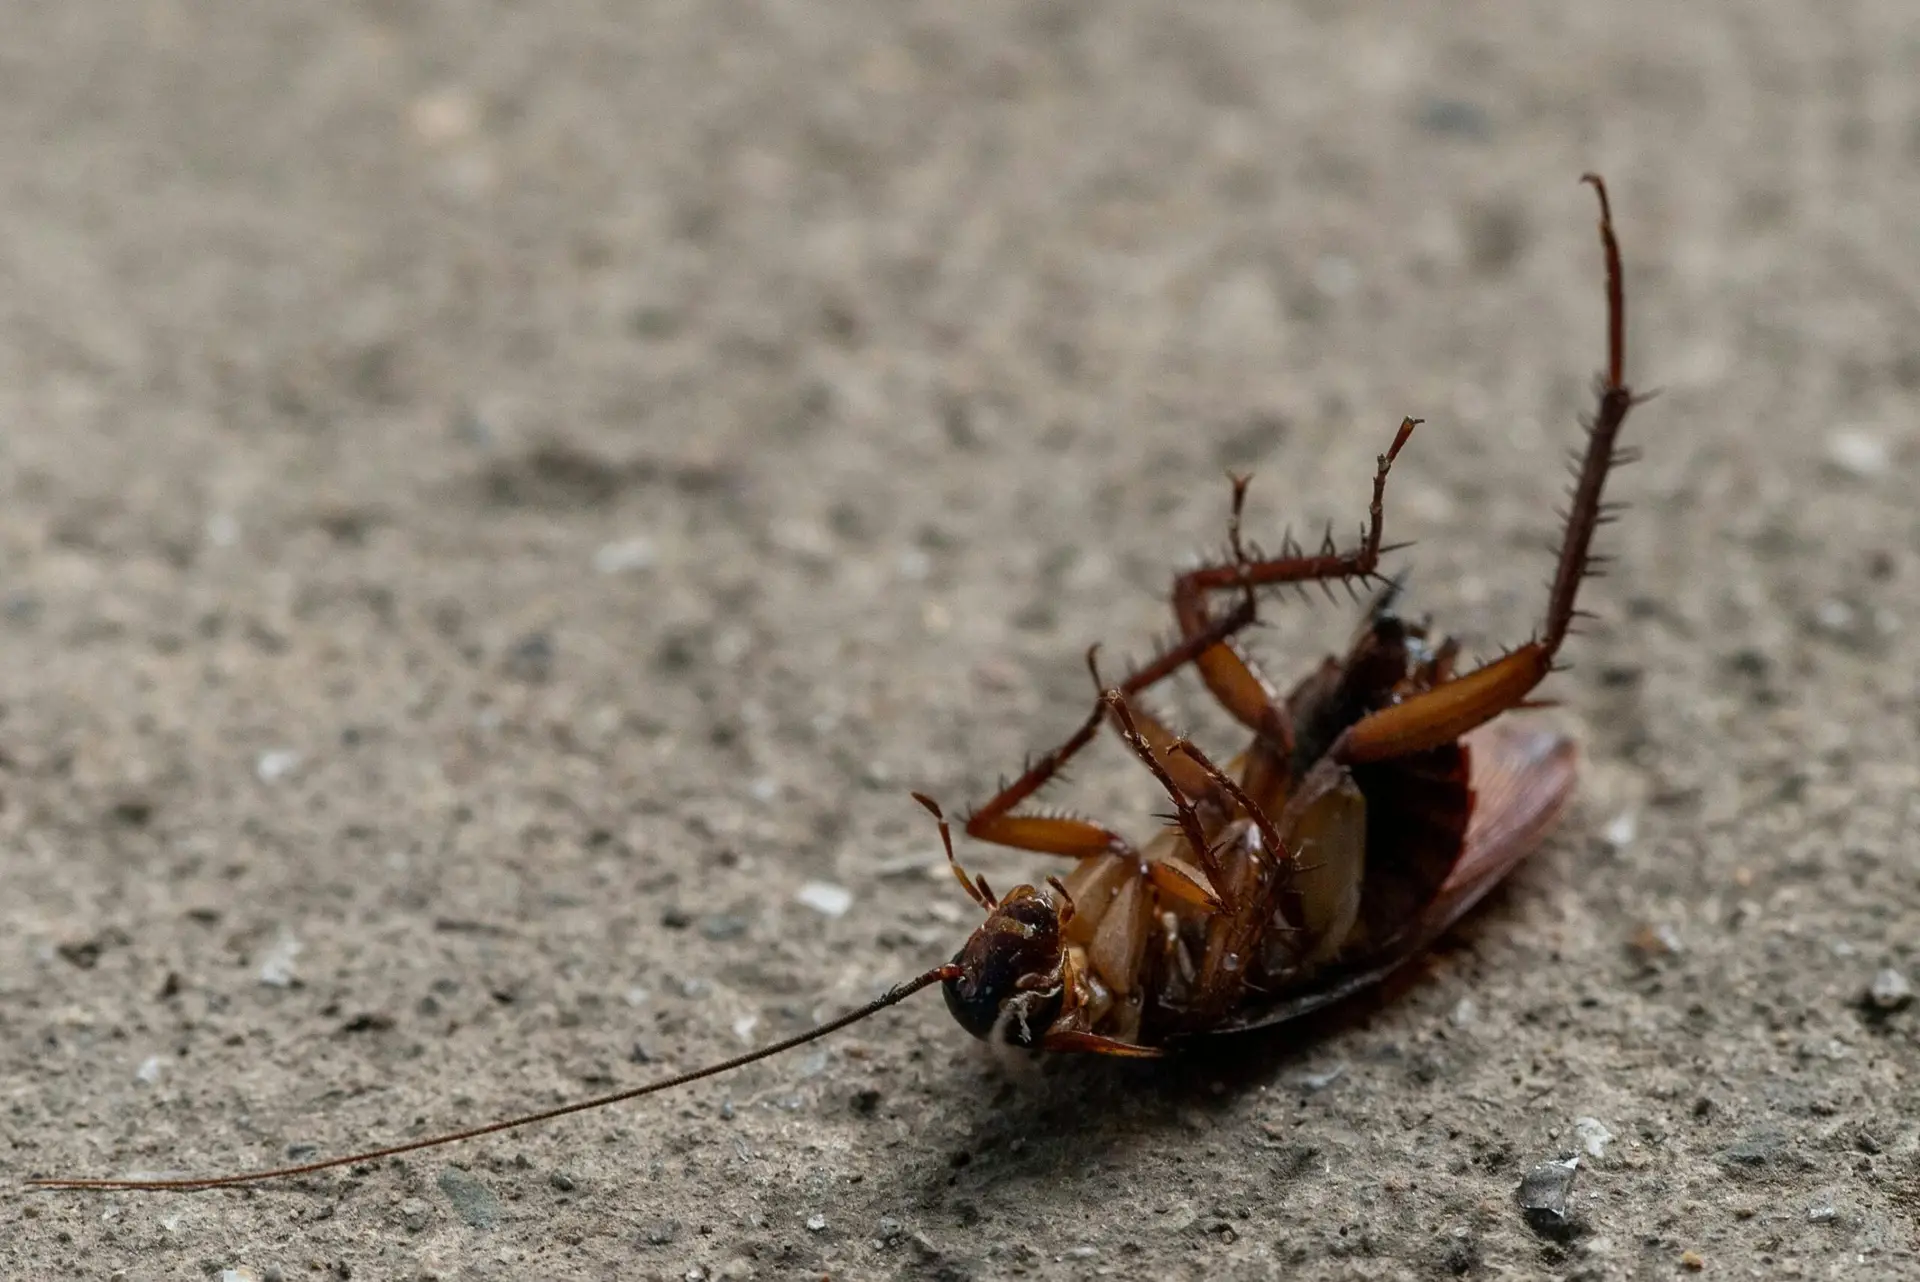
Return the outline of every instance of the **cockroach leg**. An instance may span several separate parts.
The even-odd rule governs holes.
[[[1252,884],[1264,888],[1253,907],[1253,915],[1272,922],[1278,910],[1278,923],[1283,922],[1288,929],[1301,929],[1304,924],[1304,910],[1295,886],[1295,875],[1301,870],[1293,852],[1282,836],[1270,812],[1247,790],[1208,758],[1198,746],[1184,739],[1175,745],[1175,750],[1195,762],[1249,819],[1260,836],[1263,854],[1271,863],[1262,876],[1256,875]]]
[[[1167,1054],[1164,1048],[1144,1046],[1086,1032],[1065,1031],[1048,1033],[1041,1039],[1040,1048],[1050,1052],[1071,1053],[1093,1053],[1125,1058],[1159,1058]]]
[[[1175,806],[1175,820],[1196,862],[1205,873],[1215,896],[1231,910],[1234,904],[1229,880],[1195,807],[1136,727],[1125,698],[1117,689],[1109,689],[1103,697],[1115,720],[1119,734],[1161,785]]]
[[[1248,481],[1243,477],[1233,477],[1233,504],[1229,527],[1232,562],[1193,568],[1176,579],[1172,595],[1174,612],[1184,637],[1206,634],[1211,621],[1206,599],[1211,592],[1237,588],[1247,593],[1259,587],[1372,579],[1383,552],[1384,492],[1391,466],[1421,420],[1405,418],[1387,452],[1378,457],[1369,510],[1369,524],[1359,547],[1341,553],[1329,541],[1311,555],[1290,546],[1282,557],[1262,560],[1249,559],[1239,537]],[[1223,707],[1284,757],[1293,753],[1293,728],[1281,698],[1255,665],[1227,639],[1200,652],[1194,661],[1203,680]]]
[[[1088,650],[1086,663],[1100,701],[1114,718],[1115,729],[1125,737],[1112,702],[1117,699],[1129,717],[1128,727],[1146,742],[1160,770],[1165,772],[1187,799],[1224,804],[1224,799],[1206,776],[1193,768],[1191,763],[1167,752],[1176,737],[1158,717],[1115,687],[1107,687],[1099,669],[1096,646]]]
[[[991,913],[997,906],[998,902],[983,878],[970,876],[957,860],[948,823],[938,803],[926,794],[915,792],[911,795],[935,818],[950,870],[967,894],[985,911]]]
[[[1237,782],[1221,769],[1195,744],[1183,738],[1171,744],[1171,751],[1189,759],[1252,821],[1262,840],[1263,850],[1269,859],[1284,863],[1292,858],[1273,821],[1264,808]]]
[[[1592,542],[1599,527],[1609,519],[1609,508],[1601,501],[1610,469],[1631,460],[1632,455],[1615,447],[1618,435],[1636,399],[1624,382],[1625,311],[1620,257],[1604,183],[1596,174],[1582,176],[1598,195],[1608,303],[1608,359],[1598,390],[1598,408],[1588,427],[1588,445],[1578,470],[1542,630],[1537,637],[1494,661],[1366,717],[1345,730],[1330,754],[1346,764],[1380,761],[1442,746],[1525,702],[1533,689],[1552,671],[1555,658],[1577,616],[1576,599],[1581,581],[1593,571]]]
[[[1162,897],[1162,903],[1182,903],[1201,909],[1210,914],[1226,913],[1228,909],[1222,895],[1213,889],[1210,877],[1201,868],[1169,854],[1159,854],[1148,860],[1147,877]]]
[[[1071,758],[1091,743],[1107,713],[1104,700],[1096,700],[1091,714],[1065,742],[1038,758],[1018,777],[968,816],[963,830],[973,839],[1023,850],[1080,859],[1094,854],[1131,852],[1132,848],[1122,836],[1099,824],[1077,817],[1018,815],[1011,813],[1053,779]],[[1256,615],[1250,598],[1225,615],[1211,622],[1200,634],[1183,639],[1129,675],[1116,688],[1129,695],[1140,693],[1193,662],[1196,656],[1253,622]]]

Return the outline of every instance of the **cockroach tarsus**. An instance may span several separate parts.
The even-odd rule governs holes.
[[[953,876],[987,916],[954,957],[841,1017],[770,1045],[653,1083],[477,1127],[342,1157],[228,1176],[178,1179],[31,1179],[40,1188],[191,1191],[308,1174],[448,1144],[630,1100],[731,1070],[824,1037],[938,983],[957,1022],[977,1037],[1038,1050],[1152,1058],[1195,1036],[1250,1029],[1291,1019],[1376,983],[1423,951],[1540,843],[1573,793],[1574,747],[1558,735],[1495,722],[1530,700],[1578,620],[1578,584],[1597,571],[1591,541],[1617,510],[1601,498],[1609,470],[1628,460],[1615,441],[1636,398],[1624,382],[1625,312],[1620,258],[1604,181],[1584,174],[1598,196],[1607,293],[1607,353],[1540,633],[1485,665],[1458,673],[1456,647],[1394,613],[1395,587],[1379,575],[1387,475],[1420,421],[1406,418],[1377,464],[1367,525],[1354,548],[1285,546],[1271,558],[1241,540],[1247,478],[1234,477],[1227,557],[1177,576],[1171,596],[1179,640],[1113,685],[1101,680],[1093,652],[1087,656],[1100,696],[1078,729],[967,817],[963,831],[975,840],[1074,860],[1070,872],[999,894],[959,864],[947,818],[929,796],[913,794],[933,814]],[[1343,659],[1330,658],[1282,697],[1237,644],[1263,588],[1385,584]],[[1018,811],[1108,725],[1159,784],[1172,806],[1169,827],[1143,848],[1091,818]],[[1149,712],[1139,696],[1189,666],[1252,741],[1222,765]],[[1219,595],[1233,594],[1232,608],[1213,613]]]

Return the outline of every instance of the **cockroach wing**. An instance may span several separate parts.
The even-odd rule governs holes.
[[[1545,730],[1494,723],[1467,735],[1474,803],[1459,858],[1433,898],[1405,930],[1356,963],[1319,972],[1309,988],[1282,995],[1272,1002],[1249,1006],[1208,1032],[1237,1032],[1279,1024],[1326,1007],[1378,983],[1421,954],[1540,845],[1574,794],[1576,751],[1571,741]]]
[[[1574,794],[1576,783],[1576,749],[1571,741],[1542,729],[1494,724],[1468,737],[1475,800],[1461,857],[1425,917],[1423,946],[1455,923],[1543,841]]]

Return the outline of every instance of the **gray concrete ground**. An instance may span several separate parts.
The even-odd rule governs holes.
[[[1908,487],[1920,454],[1920,22],[1909,3],[1518,4],[618,3],[317,5],[10,3],[0,82],[0,973],[0,1272],[9,1277],[1307,1278],[1920,1276],[1920,1012],[1862,1006],[1876,972],[1916,972],[1920,528]],[[1357,524],[1373,457],[1404,412],[1426,417],[1389,496],[1416,603],[1486,653],[1537,619],[1565,451],[1603,353],[1589,166],[1613,179],[1632,310],[1632,378],[1665,393],[1636,416],[1595,624],[1552,689],[1586,757],[1583,800],[1553,843],[1389,999],[1163,1067],[996,1064],[929,997],[819,1048],[640,1105],[286,1187],[176,1198],[22,1193],[28,1174],[224,1168],[384,1141],[642,1080],[790,1032],[948,954],[972,921],[908,788],[964,804],[1081,715],[1088,642],[1139,652],[1163,629],[1169,573],[1223,533],[1227,468],[1252,468],[1257,530]],[[1288,678],[1345,637],[1352,609],[1273,607],[1258,648]],[[1154,794],[1110,744],[1058,798],[1148,831]],[[1572,1228],[1535,1232],[1513,1198],[1531,1165],[1580,1151]],[[1045,861],[970,850],[997,884],[1045,872]],[[1229,729],[1187,689],[1181,719],[1226,750]],[[795,898],[812,881],[852,893],[837,918]]]

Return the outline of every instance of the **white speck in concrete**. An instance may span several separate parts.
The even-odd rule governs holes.
[[[1839,470],[1853,476],[1865,479],[1879,476],[1887,472],[1890,462],[1890,451],[1885,441],[1876,434],[1858,430],[1844,430],[1831,433],[1826,442],[1828,460]]]
[[[796,896],[798,902],[815,910],[828,917],[837,918],[845,915],[853,901],[852,892],[835,884],[817,881],[808,881],[801,887]]]
[[[277,749],[261,753],[257,759],[255,767],[256,776],[262,783],[271,784],[279,781],[293,772],[300,763],[300,755],[296,752],[284,749]]]
[[[294,960],[302,950],[302,944],[291,932],[283,929],[262,956],[258,972],[259,983],[266,986],[284,988],[292,986],[295,978]]]
[[[599,574],[609,576],[649,569],[658,561],[657,549],[652,541],[643,536],[605,543],[597,549],[592,558],[593,569]]]

